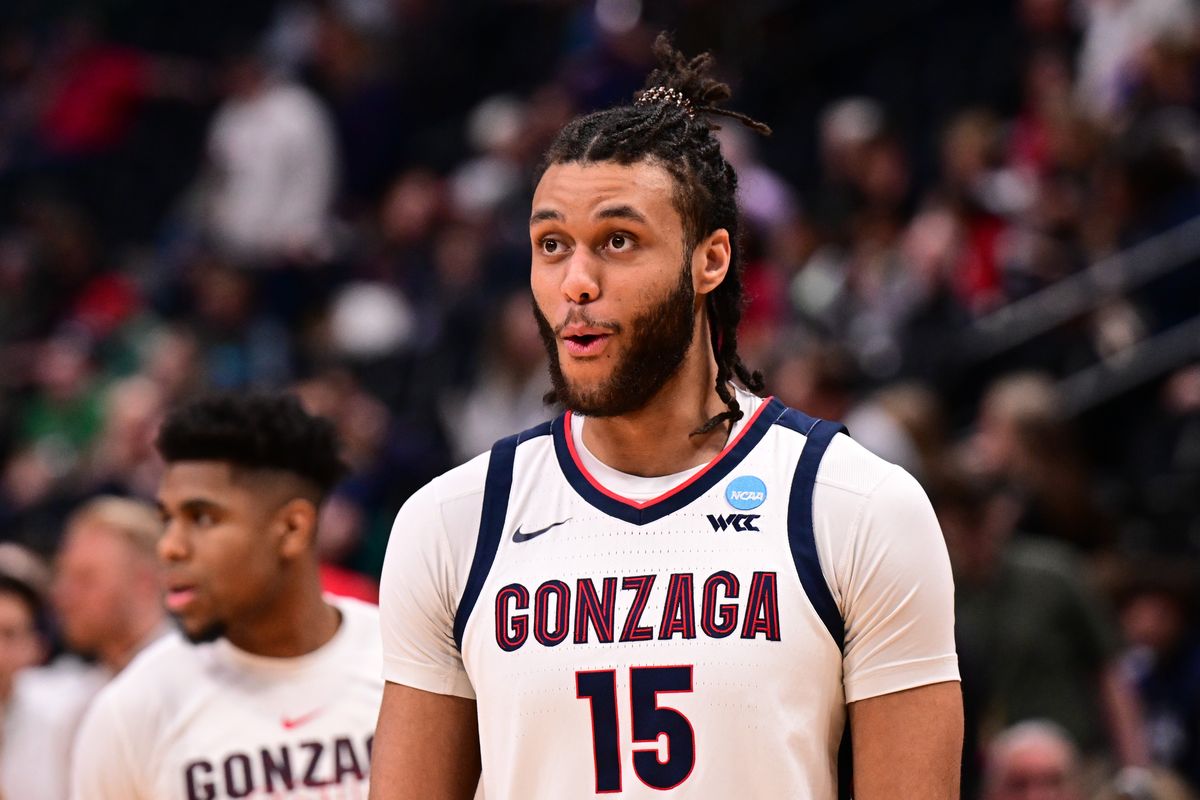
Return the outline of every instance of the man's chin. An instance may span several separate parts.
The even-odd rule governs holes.
[[[225,633],[226,627],[224,623],[219,621],[198,621],[194,622],[182,619],[177,616],[172,617],[181,633],[191,644],[201,644],[213,642],[223,637]]]

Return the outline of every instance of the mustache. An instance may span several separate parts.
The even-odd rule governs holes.
[[[597,320],[591,317],[585,309],[580,307],[573,307],[569,311],[565,319],[553,328],[554,335],[559,336],[566,327],[575,324],[579,324],[584,326],[602,328],[611,331],[615,334],[623,331],[620,323],[610,320]]]

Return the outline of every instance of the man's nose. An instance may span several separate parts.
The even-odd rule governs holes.
[[[181,530],[182,526],[173,521],[166,524],[157,544],[157,552],[160,560],[165,563],[183,560],[190,554],[190,550],[185,533]]]
[[[579,248],[570,256],[562,282],[562,293],[572,302],[579,304],[595,302],[600,296],[599,260],[591,252],[584,248]]]

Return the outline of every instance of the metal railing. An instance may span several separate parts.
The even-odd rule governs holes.
[[[1066,323],[1098,309],[1101,305],[1174,271],[1195,266],[1200,259],[1200,217],[1196,217],[1169,230],[1101,260],[1082,271],[978,319],[966,330],[961,349],[965,364],[977,364],[1032,341]],[[1059,386],[1069,413],[1076,415],[1102,404],[1195,359],[1200,358],[1200,315],[1148,338],[1060,380]]]
[[[1200,216],[1178,226],[1101,260],[1082,271],[1061,280],[1036,293],[1011,303],[978,319],[967,330],[963,344],[965,360],[979,362],[1008,351],[1096,308],[1105,302],[1200,259]]]

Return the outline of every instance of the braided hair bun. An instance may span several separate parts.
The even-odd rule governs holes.
[[[744,114],[719,107],[733,96],[729,85],[710,76],[714,63],[711,53],[705,52],[690,59],[674,47],[668,34],[662,31],[656,38],[652,51],[660,65],[648,75],[643,89],[635,93],[635,105],[647,105],[651,103],[674,103],[692,118],[698,113],[728,117],[737,120],[758,133],[769,136],[772,132],[769,126]]]

